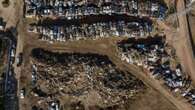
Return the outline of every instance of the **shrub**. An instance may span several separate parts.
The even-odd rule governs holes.
[[[2,4],[4,8],[8,7],[10,5],[10,1],[9,0],[6,0],[2,1]]]

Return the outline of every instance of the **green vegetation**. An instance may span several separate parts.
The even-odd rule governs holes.
[[[176,8],[174,4],[170,4],[169,8],[168,9],[167,15],[173,14],[176,13]]]
[[[166,16],[167,20],[166,18],[167,23],[170,23],[168,24],[174,28],[177,28],[179,26],[178,21],[178,19],[176,15],[177,12],[175,4],[171,3],[168,7],[168,12],[167,10]]]

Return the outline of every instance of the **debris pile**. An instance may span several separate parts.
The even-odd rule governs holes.
[[[125,100],[129,99],[142,90],[144,86],[142,82],[129,73],[128,72],[124,72],[118,69],[115,64],[112,63],[107,56],[105,56],[94,54],[67,53],[54,53],[39,49],[35,49],[32,53],[34,66],[36,65],[36,78],[37,76],[36,84],[33,85],[38,88],[43,92],[47,94],[54,95],[54,96],[59,94],[71,96],[77,98],[87,97],[90,93],[95,91],[96,93],[102,101],[102,104],[107,105],[107,104],[111,105],[115,104],[124,103]]]

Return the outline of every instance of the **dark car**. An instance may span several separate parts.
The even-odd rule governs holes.
[[[17,66],[20,66],[22,64],[23,58],[23,54],[21,53],[20,52],[16,59]]]

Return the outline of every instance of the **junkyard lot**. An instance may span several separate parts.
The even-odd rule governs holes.
[[[52,45],[46,42],[40,42],[35,39],[34,35],[27,34],[25,28],[21,28],[26,25],[23,24],[22,22],[19,26],[19,37],[18,41],[20,46],[17,47],[17,52],[24,51],[24,65],[28,64],[29,55],[32,48],[40,47],[55,51],[74,51],[87,52],[91,52],[107,54],[109,55],[111,59],[118,63],[117,65],[121,66],[122,68],[126,69],[128,68],[124,67],[124,64],[121,64],[121,61],[111,54],[115,54],[115,48],[110,48],[112,47],[116,46],[115,45],[112,40],[106,39],[108,40],[98,41],[85,41],[87,42],[81,41],[67,44],[63,43],[59,44],[54,44]],[[24,71],[23,70],[27,70],[30,68],[25,68],[26,66],[23,69],[22,67],[22,71],[21,74],[27,76],[31,76],[30,73],[27,73]],[[20,71],[16,71],[17,75],[19,75]],[[148,81],[150,82],[150,84],[155,82],[152,81]],[[140,74],[137,74],[138,78],[139,78]],[[140,78],[145,80],[148,78]],[[136,74],[135,69],[133,73]],[[25,44],[24,48],[23,49],[23,44]],[[131,71],[131,69],[127,69],[130,71]],[[158,87],[158,91],[160,90]],[[169,94],[167,97],[169,98]],[[177,106],[181,106],[183,105],[179,105]],[[172,99],[173,98],[169,99],[172,100]],[[25,102],[25,101],[26,100],[22,101]],[[163,94],[166,95],[168,94]],[[20,0],[16,0],[18,1]],[[116,41],[115,39],[114,41]],[[147,80],[146,82],[148,82]],[[165,92],[164,90],[163,92]],[[148,100],[147,98],[146,100]],[[178,104],[177,102],[176,104]],[[115,61],[116,60],[118,61]],[[22,87],[22,84],[21,85]]]
[[[31,72],[28,71],[29,68],[30,70],[30,66],[29,65],[27,69],[26,66],[30,60],[29,59],[31,51],[34,48],[43,48],[51,51],[58,52],[75,52],[88,53],[88,52],[101,54],[106,55],[108,55],[113,62],[118,66],[124,70],[127,70],[132,73],[138,78],[143,80],[147,85],[151,86],[151,87],[161,93],[157,93],[160,95],[163,95],[167,98],[164,100],[168,99],[175,105],[182,110],[186,108],[190,108],[188,109],[191,110],[192,108],[188,106],[187,102],[182,103],[184,102],[179,101],[176,99],[160,85],[158,81],[156,81],[148,76],[144,73],[140,71],[139,72],[140,68],[135,67],[132,65],[128,65],[127,63],[121,62],[121,61],[117,56],[116,42],[121,39],[119,38],[104,39],[95,41],[91,40],[83,41],[79,41],[63,43],[56,43],[52,44],[46,41],[46,42],[38,40],[38,36],[34,34],[27,33],[25,29],[26,23],[22,24],[19,26],[21,27],[19,33],[21,33],[21,40],[26,42],[22,42],[23,46],[24,45],[23,49],[24,53],[24,62],[25,67],[22,68],[21,76],[24,76],[21,80],[24,79],[28,80],[24,77],[26,76],[31,77]],[[20,87],[22,87],[24,83],[22,83],[21,82]],[[29,102],[24,99],[25,100],[21,102]],[[23,107],[25,106],[20,106]]]
[[[27,37],[23,37],[25,42],[24,53],[24,63],[25,65],[28,64],[29,54],[30,56],[31,49],[36,48],[42,48],[58,52],[76,52],[87,53],[87,52],[104,54],[109,56],[110,57],[112,61],[125,70],[127,70],[133,73],[139,78],[143,79],[144,81],[149,79],[146,77],[143,78],[143,76],[140,77],[140,74],[137,74],[138,71],[136,69],[132,70],[132,69],[131,66],[126,66],[129,65],[125,63],[125,64],[121,62],[121,60],[116,56],[117,54],[116,46],[115,44],[119,39],[120,38],[104,39],[95,41],[91,40],[85,41],[78,41],[74,42],[60,43],[50,44],[50,43],[37,40],[37,36],[33,34],[25,33],[27,31],[23,30],[22,33]],[[156,85],[156,86],[158,89],[159,90],[163,88],[159,87],[161,88],[157,87],[160,85]],[[149,84],[149,85],[153,83],[153,81],[149,81]],[[168,99],[170,95],[169,93],[168,96],[166,91],[166,93]],[[26,72],[21,72],[24,74],[26,74]],[[141,72],[141,74],[145,74],[143,73]],[[127,69],[130,68],[131,68],[131,69]],[[147,82],[148,84],[148,81],[146,81]],[[173,99],[172,101],[174,102]],[[29,74],[28,76],[30,76]],[[163,92],[165,92],[164,90]],[[177,100],[176,102],[178,102]]]
[[[28,47],[28,49],[25,51],[25,53],[24,53],[24,65],[28,65],[29,64],[29,60],[28,60],[29,59],[29,55],[31,51],[30,51],[32,49],[32,47],[35,47],[38,48],[38,47],[41,47],[46,49],[52,50],[52,51],[61,51],[62,52],[66,51],[67,52],[69,51],[69,52],[82,52],[82,53],[93,52],[93,53],[102,53],[103,50],[105,52],[106,51],[107,53],[106,54],[114,53],[112,52],[112,49],[113,51],[117,51],[115,50],[116,49],[111,46],[112,48],[109,49],[109,51],[107,46],[109,46],[108,43],[110,44],[111,43],[112,46],[113,43],[112,43],[112,41],[111,41],[110,40],[108,41],[108,39],[107,40],[103,40],[103,41],[91,41],[89,43],[91,43],[91,44],[88,44],[88,43],[84,42],[85,41],[77,42],[77,43],[70,43],[70,45],[66,46],[67,48],[65,48],[59,45],[57,45],[54,47],[53,45],[52,47],[48,47],[49,46],[49,44],[48,45],[39,45],[39,44],[36,44],[36,45],[32,46],[33,44],[32,43],[30,47],[27,46],[27,47],[24,48],[27,48]],[[159,101],[159,103],[164,103],[162,104],[162,108],[164,108],[168,104],[166,101],[163,101],[163,100],[166,100],[166,99],[164,99],[164,97],[160,95],[158,92],[156,92],[154,90],[149,90],[149,91],[152,91],[152,93],[149,94],[153,94],[154,93],[154,94],[158,94],[158,95],[154,96],[155,98],[154,99],[158,100],[157,102]],[[27,74],[31,74],[31,72],[30,71],[28,71],[30,69],[30,66],[26,66],[24,67],[25,69],[24,71],[22,71],[22,74],[25,74],[25,76],[27,76]],[[144,97],[142,100],[143,102],[144,100],[148,100],[148,98],[145,98],[145,96],[148,96],[149,93],[145,93],[142,95],[141,96]],[[151,106],[147,107],[150,108],[151,107],[151,110],[153,107],[152,106],[155,106],[155,105],[152,105],[152,103],[155,103],[156,101],[151,101],[151,102],[148,102],[149,104],[151,104]],[[31,78],[31,75],[28,75],[28,78],[23,78],[27,80],[24,82],[29,81],[30,79],[28,79],[28,78]],[[132,110],[134,107],[137,109],[137,108],[136,108],[137,106],[134,106],[130,104],[130,106],[132,106]],[[147,106],[147,104],[144,105],[143,103],[142,106],[140,105],[140,106],[143,107]],[[118,61],[118,64],[117,65],[119,65],[119,66],[122,67],[123,64],[121,64],[121,66],[120,65]],[[160,98],[160,100],[158,100],[159,97],[162,97],[162,99]],[[169,110],[175,110],[176,108],[174,109],[174,107],[172,109]],[[117,41],[117,39],[115,40],[113,39],[113,41]],[[108,42],[107,45],[105,45],[106,42]],[[123,67],[123,69],[127,69]],[[21,83],[21,84],[24,84],[24,83]],[[155,110],[155,107],[154,107],[154,110]],[[71,47],[70,45],[72,45]],[[115,58],[113,58],[114,60]],[[24,101],[25,103],[26,101]],[[105,42],[105,43],[102,42]]]

